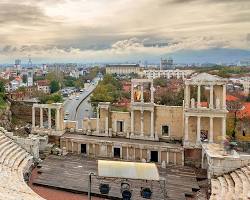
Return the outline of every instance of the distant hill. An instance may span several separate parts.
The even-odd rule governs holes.
[[[217,48],[213,48],[215,49],[197,50],[182,50],[174,53],[168,54],[163,55],[166,56],[170,56],[174,58],[174,62],[181,63],[220,63],[218,62],[225,63],[236,63],[241,60],[250,59],[250,50],[233,49]]]

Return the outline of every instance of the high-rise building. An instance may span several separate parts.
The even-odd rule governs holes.
[[[161,57],[160,68],[161,70],[166,69],[173,69],[173,59],[172,58],[162,59]]]
[[[15,62],[16,67],[17,65],[21,65],[21,60],[20,59],[16,59]]]
[[[28,86],[33,86],[33,69],[29,69],[27,75],[27,86],[30,87]]]

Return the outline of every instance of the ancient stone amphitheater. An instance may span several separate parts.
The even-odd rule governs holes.
[[[38,195],[28,186],[24,180],[24,175],[28,173],[30,168],[33,164],[33,156],[31,155],[19,145],[16,143],[5,134],[6,132],[4,129],[0,128],[0,200],[45,200]]]
[[[236,170],[230,173],[226,174],[223,175],[211,180],[211,193],[210,200],[249,200],[250,198],[250,165]]]

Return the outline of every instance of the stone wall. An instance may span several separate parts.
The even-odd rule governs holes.
[[[12,127],[11,126],[12,113],[11,112],[9,104],[5,109],[1,110],[0,111],[0,127],[4,127],[7,130],[11,130]]]

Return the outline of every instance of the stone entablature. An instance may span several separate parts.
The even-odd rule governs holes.
[[[78,134],[64,134],[61,138],[61,147],[63,148],[65,147],[68,152],[77,153],[82,153],[81,144],[86,145],[86,150],[85,154],[89,156],[104,158],[116,158],[114,152],[116,148],[120,149],[120,154],[118,158],[125,160],[140,161],[145,160],[150,163],[151,159],[151,151],[157,152],[158,156],[158,163],[164,162],[168,164],[184,165],[184,151],[183,147],[179,144],[171,144],[162,142],[150,141],[144,141],[143,143],[139,140],[119,138],[100,137],[80,135]]]
[[[51,135],[56,136],[60,136],[65,132],[64,123],[64,113],[63,104],[59,103],[54,103],[52,104],[33,104],[32,111],[32,133],[38,133]],[[40,110],[40,124],[36,125],[35,115],[35,111],[38,107]],[[48,114],[47,125],[47,127],[44,126],[44,117],[43,110],[46,109]],[[55,127],[52,126],[52,120],[51,113],[52,109],[55,110]]]

